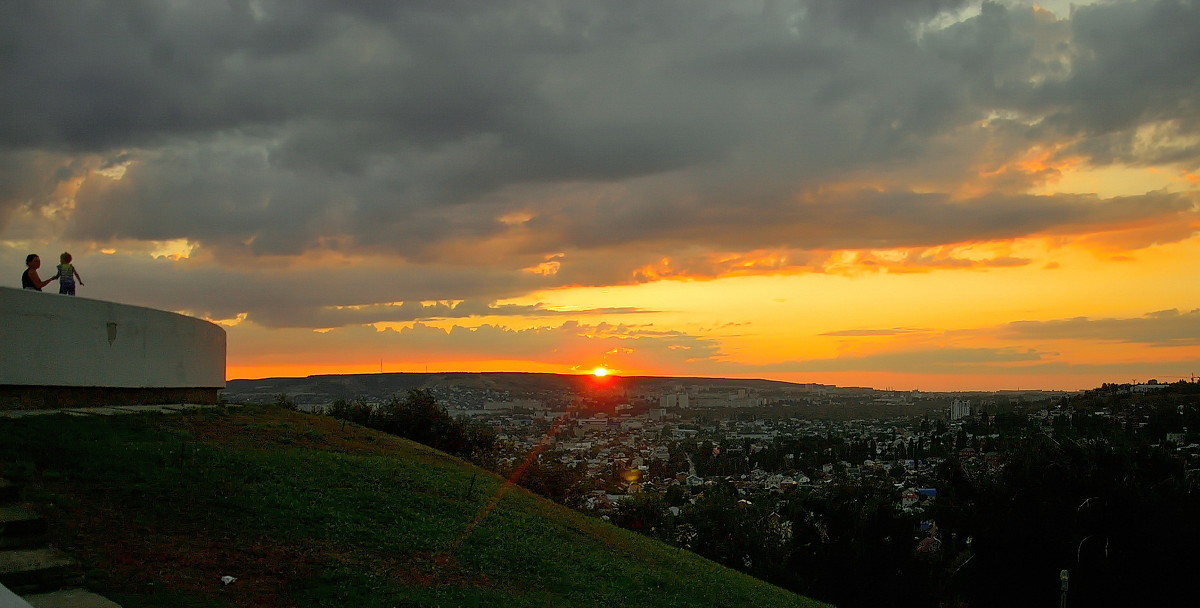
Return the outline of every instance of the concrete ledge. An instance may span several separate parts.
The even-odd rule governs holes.
[[[9,404],[8,409],[27,407],[49,407],[178,402],[216,402],[216,391],[224,387],[226,336],[223,328],[204,320],[170,312],[110,302],[0,287],[0,387],[5,387],[0,402]]]
[[[218,388],[138,388],[0,385],[0,410],[49,409],[81,407],[95,407],[129,405],[148,405],[176,403],[218,404]]]

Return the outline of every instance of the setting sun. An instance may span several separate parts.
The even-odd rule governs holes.
[[[593,376],[602,377],[608,375],[608,370],[603,367],[596,367],[592,372]]]

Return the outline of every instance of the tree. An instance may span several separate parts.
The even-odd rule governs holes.
[[[275,405],[284,409],[293,411],[297,411],[298,407],[295,401],[286,393],[278,393],[276,397]]]
[[[375,409],[372,406],[361,400],[348,401],[344,399],[337,399],[328,408],[326,412],[329,415],[340,420],[349,421],[364,426],[369,426]]]
[[[667,489],[664,495],[665,502],[670,506],[679,507],[688,504],[689,498],[687,490],[680,484],[672,484]]]
[[[612,523],[627,529],[639,532],[648,536],[657,537],[673,530],[669,525],[668,505],[661,496],[651,493],[624,496],[617,504],[610,515]]]
[[[344,400],[335,401],[329,408],[328,414],[339,419],[352,421],[379,430],[415,441],[461,457],[478,460],[495,449],[495,435],[490,428],[476,424],[465,424],[451,417],[428,390],[413,389],[403,400],[394,395],[382,406],[375,408],[361,401],[348,402]]]
[[[509,472],[508,476],[527,489],[545,497],[565,505],[577,505],[582,488],[582,482],[585,476],[585,468],[580,464],[568,464],[563,461],[563,454],[554,448],[539,452],[532,452],[519,460],[515,470]]]

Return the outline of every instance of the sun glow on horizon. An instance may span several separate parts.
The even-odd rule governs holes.
[[[606,368],[602,367],[598,367],[592,370],[592,374],[597,377],[602,377],[607,376],[609,372]]]

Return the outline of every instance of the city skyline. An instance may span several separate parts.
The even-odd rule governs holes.
[[[39,253],[47,270],[68,250],[85,282],[78,295],[198,315],[226,327],[229,379],[334,373],[505,371],[748,378],[907,390],[1087,389],[1108,382],[1176,381],[1200,372],[1200,290],[1193,267],[1200,255],[1200,37],[1200,4],[1187,0],[1091,2],[800,0],[615,4],[572,0],[420,3],[223,2],[17,2],[9,9],[0,64],[0,247],[15,279],[26,253]]]

